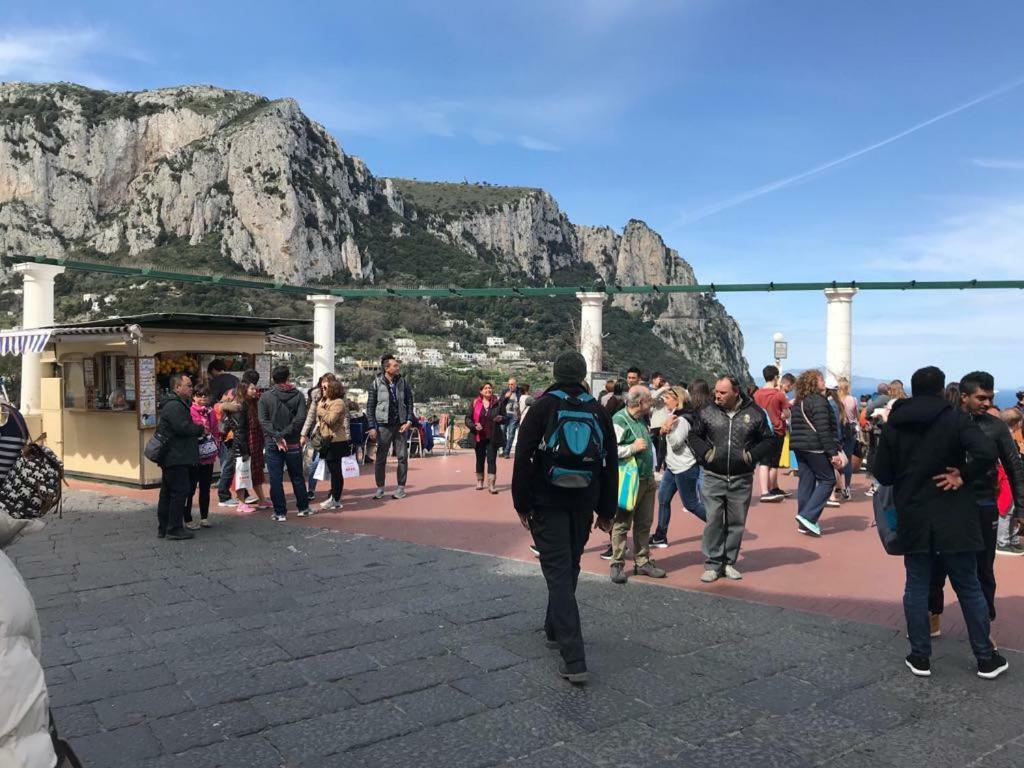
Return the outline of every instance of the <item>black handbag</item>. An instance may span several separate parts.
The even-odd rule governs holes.
[[[169,447],[169,439],[158,429],[154,434],[147,442],[144,449],[144,454],[145,458],[159,466],[162,466],[167,454]]]

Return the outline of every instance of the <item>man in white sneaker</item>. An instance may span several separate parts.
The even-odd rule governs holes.
[[[366,410],[369,425],[368,438],[376,440],[375,477],[377,489],[373,499],[383,499],[385,494],[386,464],[393,444],[398,460],[397,478],[398,486],[392,496],[393,499],[404,499],[407,494],[405,488],[408,470],[408,439],[414,416],[412,390],[407,380],[401,375],[399,362],[394,355],[388,354],[381,358],[381,371],[370,385]]]

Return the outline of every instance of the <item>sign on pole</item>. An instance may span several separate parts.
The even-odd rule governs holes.
[[[783,360],[787,358],[788,354],[788,342],[782,341],[776,341],[774,344],[774,356],[776,360]]]

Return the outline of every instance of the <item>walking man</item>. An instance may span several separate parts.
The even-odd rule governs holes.
[[[754,400],[768,415],[775,437],[772,450],[758,466],[757,473],[762,491],[760,503],[781,502],[788,495],[778,487],[778,478],[787,427],[787,416],[791,406],[786,394],[788,390],[781,380],[779,369],[774,365],[767,365],[763,370],[765,385],[754,394]]]
[[[375,378],[369,389],[366,413],[369,424],[368,436],[376,440],[375,475],[377,489],[373,499],[384,498],[387,460],[393,444],[398,461],[397,478],[398,487],[392,495],[392,499],[403,499],[407,495],[405,489],[408,470],[408,435],[413,422],[413,396],[411,388],[400,372],[400,364],[394,355],[388,354],[381,358],[381,372]]]
[[[960,381],[961,407],[990,441],[999,462],[990,464],[984,472],[972,472],[967,487],[975,499],[984,547],[977,554],[977,575],[986,601],[990,623],[996,619],[995,596],[996,592],[995,563],[999,517],[997,504],[998,482],[998,466],[1001,464],[1009,482],[1014,502],[1018,509],[1024,509],[1024,469],[1017,446],[1009,429],[1001,419],[986,412],[992,407],[995,390],[993,375],[983,371],[975,371],[965,375]],[[943,609],[946,572],[938,561],[933,567],[929,598],[930,634],[937,637],[941,632],[941,616]]]
[[[630,511],[619,507],[616,512],[611,534],[612,555],[610,575],[612,583],[623,584],[629,579],[624,570],[627,536],[632,528],[634,556],[634,574],[663,579],[667,573],[649,558],[649,539],[653,523],[657,486],[654,476],[654,452],[645,418],[650,412],[652,405],[651,391],[640,383],[628,391],[625,398],[625,407],[612,417],[619,461],[635,459],[638,469],[639,485],[634,509]]]
[[[508,380],[508,386],[503,394],[505,418],[505,441],[502,454],[504,458],[509,459],[520,421],[520,398],[517,380],[513,377]]]
[[[576,684],[586,683],[588,676],[578,605],[575,597],[581,558],[592,526],[610,532],[618,495],[617,463],[611,453],[616,440],[609,416],[585,390],[586,362],[578,352],[564,352],[554,362],[554,384],[534,402],[523,419],[514,464],[512,483],[513,504],[522,524],[531,531],[549,594],[544,626],[548,647],[559,649],[562,659],[558,670],[562,677]],[[560,417],[587,432],[587,439],[576,444],[583,453],[562,454],[557,434]],[[571,472],[577,480],[572,485],[559,479]]]
[[[312,515],[304,476],[301,440],[301,432],[306,416],[306,404],[304,394],[290,382],[290,369],[283,365],[272,370],[271,379],[274,385],[261,396],[258,405],[258,417],[266,439],[266,466],[274,511],[273,518],[277,523],[286,521],[287,504],[284,492],[284,473],[287,468],[297,506],[297,516],[302,517]]]
[[[935,366],[916,370],[911,381],[913,396],[895,403],[878,443],[873,471],[880,484],[894,486],[898,540],[903,550],[906,578],[903,602],[911,650],[905,662],[915,676],[930,676],[931,640],[927,605],[933,565],[938,563],[948,574],[960,603],[980,678],[993,679],[1008,670],[1008,661],[996,652],[991,641],[989,610],[977,573],[978,553],[985,549],[977,504],[965,480],[988,474],[997,457],[995,442],[986,436],[965,411],[955,409],[944,398],[945,374]]]
[[[190,468],[199,463],[198,439],[205,434],[204,428],[193,421],[190,414],[192,390],[192,381],[187,375],[175,374],[170,379],[171,392],[164,396],[160,405],[158,430],[164,437],[167,443],[161,465],[162,473],[158,504],[158,537],[174,540],[186,540],[194,538],[194,534],[184,528],[183,517],[186,503],[190,495]]]
[[[723,376],[716,381],[713,401],[699,410],[689,436],[691,448],[704,470],[704,479],[701,491],[707,517],[702,543],[707,565],[700,581],[710,584],[723,575],[732,580],[741,580],[742,574],[736,567],[752,495],[754,469],[774,448],[775,435],[767,416],[743,391],[737,379],[731,376]]]

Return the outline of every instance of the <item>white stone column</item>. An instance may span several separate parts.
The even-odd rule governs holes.
[[[54,281],[56,276],[65,272],[64,267],[26,262],[13,265],[12,272],[23,275],[23,311],[22,328],[27,329],[52,327],[54,320]],[[25,352],[22,357],[20,408],[25,413],[39,413],[41,402],[41,354]]]
[[[603,334],[603,305],[607,295],[602,292],[580,292],[575,295],[581,302],[580,351],[587,363],[587,379],[590,383],[595,372],[602,370]]]
[[[313,352],[313,376],[314,382],[326,373],[335,371],[335,342],[336,306],[344,300],[340,297],[325,295],[309,295],[306,299],[314,304],[314,343],[317,345]]]
[[[852,371],[852,300],[858,289],[854,288],[835,288],[824,290],[827,303],[826,330],[826,373],[838,378],[851,379]]]

